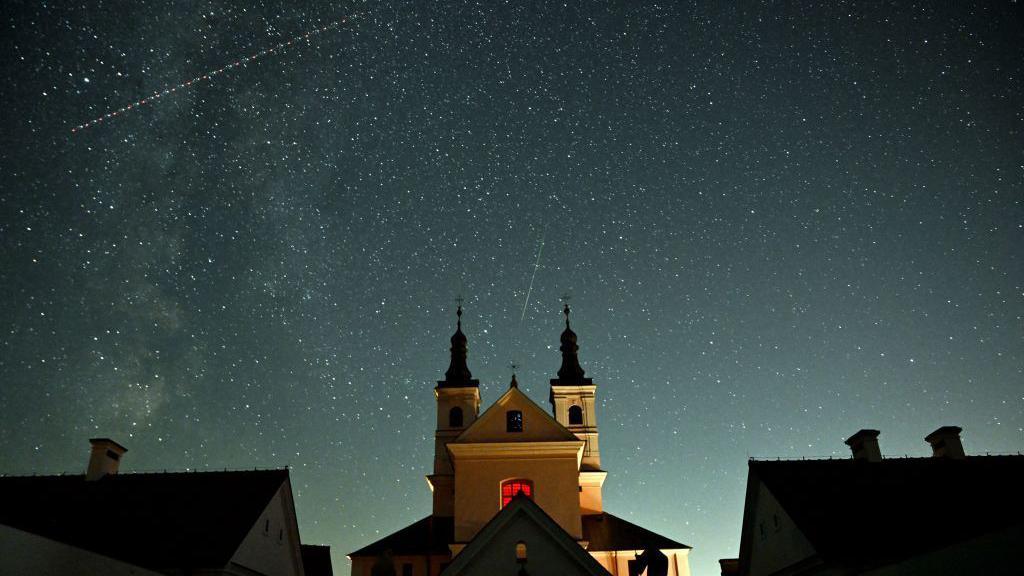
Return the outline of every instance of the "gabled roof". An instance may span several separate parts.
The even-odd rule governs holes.
[[[661,550],[678,549],[690,549],[691,547],[660,535],[608,513],[604,512],[599,514],[587,515],[582,516],[583,539],[589,542],[587,551],[613,551],[657,549]]]
[[[657,534],[609,513],[581,516],[583,540],[589,541],[587,551],[643,550],[654,548],[662,550],[677,549],[688,549],[692,547]],[[449,555],[448,543],[455,541],[453,517],[428,516],[363,548],[349,554],[349,556],[377,556],[389,549],[395,555]]]
[[[95,481],[86,481],[84,475],[0,477],[0,523],[28,532],[147,568],[209,568],[225,566],[266,507],[288,477],[288,470],[167,473],[109,475]]]
[[[514,548],[515,540],[520,538],[525,524],[530,536],[526,538],[528,558],[530,551],[543,548],[550,552],[558,553],[566,562],[579,568],[576,573],[603,576],[612,576],[547,514],[529,498],[520,494],[515,497],[481,529],[468,545],[456,556],[448,568],[443,571],[442,575],[480,574],[486,572],[496,564],[515,566]],[[510,542],[505,542],[501,536],[518,525],[518,529]],[[508,549],[496,550],[496,546],[503,546],[508,543]],[[546,556],[545,560],[551,563],[551,556]],[[549,571],[551,566],[544,565]]]
[[[452,442],[457,444],[556,441],[579,441],[577,437],[521,391],[518,387],[513,386],[499,398],[465,430]],[[509,410],[521,410],[523,415],[523,431],[516,433],[506,432],[506,418],[505,413]]]
[[[878,566],[1021,523],[1024,516],[1024,497],[1020,488],[1024,483],[1024,456],[979,456],[962,459],[932,458],[901,458],[870,462],[858,460],[751,461],[742,539],[747,541],[754,530],[752,510],[756,509],[756,503],[750,501],[756,481],[763,483],[826,562],[853,567]],[[748,561],[749,545],[741,541],[741,562]]]
[[[454,540],[454,522],[452,517],[434,516],[428,516],[363,548],[349,554],[350,557],[368,556],[375,557],[390,550],[393,555],[412,555],[416,556],[435,555],[442,555],[446,556],[450,554],[448,544]]]

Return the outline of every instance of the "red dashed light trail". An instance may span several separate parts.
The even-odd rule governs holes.
[[[149,96],[136,101],[72,128],[70,132],[74,134],[108,120],[155,101],[201,82],[210,80],[219,75],[238,67],[256,60],[264,56],[282,51],[297,43],[336,28],[348,22],[350,18],[345,18],[319,28],[312,30],[272,47],[234,61],[222,67],[173,86],[168,87]]]

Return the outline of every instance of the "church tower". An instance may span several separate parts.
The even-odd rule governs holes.
[[[579,480],[580,490],[580,506],[582,514],[595,514],[603,511],[601,490],[607,473],[601,469],[598,439],[598,429],[595,408],[596,388],[591,378],[586,378],[578,358],[577,335],[571,330],[569,319],[570,309],[566,302],[563,311],[565,318],[565,330],[560,334],[562,362],[556,378],[550,381],[550,400],[556,420],[585,442],[580,468]]]
[[[437,423],[435,435],[435,450],[433,472],[427,479],[433,494],[433,516],[454,516],[454,472],[446,446],[475,421],[479,414],[480,401],[479,381],[473,378],[467,364],[467,339],[461,329],[462,308],[460,303],[457,309],[457,328],[451,339],[449,368],[445,373],[445,379],[438,382],[434,390],[437,406]]]

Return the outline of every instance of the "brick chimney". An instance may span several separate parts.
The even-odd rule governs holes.
[[[938,458],[961,459],[966,458],[960,437],[962,429],[956,426],[942,426],[924,438],[931,445],[933,452],[933,457]]]
[[[91,452],[86,477],[86,481],[96,481],[109,474],[117,474],[121,458],[127,449],[109,438],[93,438],[89,440],[91,447]]]
[[[869,462],[880,462],[882,458],[877,438],[881,431],[869,429],[862,429],[844,441],[851,449],[854,460],[861,460]]]

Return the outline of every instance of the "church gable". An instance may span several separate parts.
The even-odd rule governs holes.
[[[468,428],[453,441],[458,444],[487,443],[566,441],[578,441],[577,437],[517,388],[513,379],[513,386],[491,406]]]
[[[610,576],[608,572],[550,517],[536,504],[528,498],[519,495],[491,520],[455,558],[451,565],[443,572],[442,576],[458,574],[467,576],[522,573],[520,569],[532,574],[538,569],[547,574]]]

